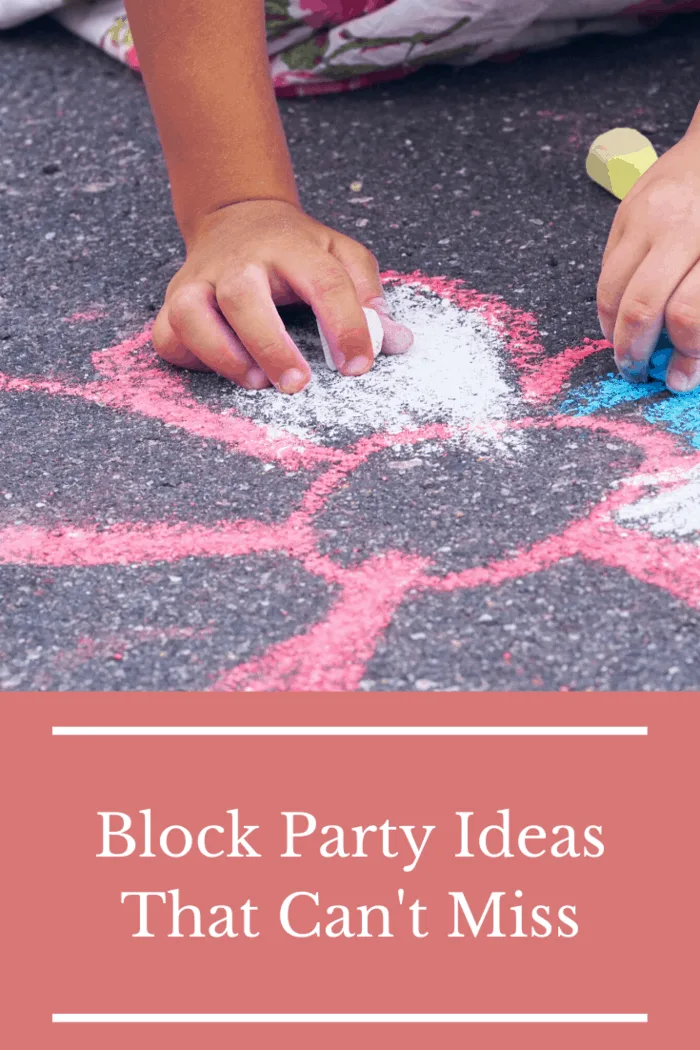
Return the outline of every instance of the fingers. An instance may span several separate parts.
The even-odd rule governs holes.
[[[208,368],[248,389],[261,389],[269,385],[266,375],[247,352],[241,341],[229,327],[216,309],[213,290],[209,284],[202,282],[183,285],[174,292],[164,307],[167,311],[167,320],[175,338],[175,342],[194,355]],[[169,343],[169,353],[173,353],[174,343]]]
[[[679,285],[666,306],[666,326],[675,350],[670,360],[666,376],[666,385],[677,392],[688,392],[696,388],[700,382],[700,264],[696,264]]]
[[[310,368],[286,330],[274,304],[268,278],[264,271],[256,267],[250,267],[240,273],[227,275],[217,288],[216,295],[219,306],[228,323],[235,331],[243,346],[262,371],[281,392],[290,394],[299,392],[306,386],[311,377]]]
[[[209,372],[209,368],[177,339],[168,320],[167,310],[165,306],[160,312],[153,327],[152,336],[152,344],[157,354],[168,363],[178,367],[193,370]]]
[[[646,239],[627,237],[608,253],[606,248],[597,288],[597,309],[602,332],[607,340],[612,343],[619,306],[628,284],[649,250]]]
[[[357,290],[346,268],[336,259],[324,252],[315,257],[288,258],[281,273],[299,297],[311,307],[324,333],[334,361],[339,371],[346,376],[355,376],[363,374],[371,368],[374,360],[370,334]],[[376,295],[377,285],[372,283],[372,289]]]
[[[619,206],[612,223],[603,255],[602,261],[602,265],[604,265],[608,257],[619,244],[625,232],[625,214],[621,206]]]
[[[381,350],[387,355],[398,355],[406,353],[414,343],[414,336],[410,329],[396,321],[391,317],[388,304],[385,298],[381,296],[370,300],[365,304],[377,312],[382,326],[384,337]]]
[[[616,361],[621,372],[626,378],[639,381],[646,378],[648,362],[656,344],[663,323],[666,306],[673,293],[695,260],[697,253],[690,240],[684,244],[675,238],[672,243],[664,240],[658,242],[645,256],[629,281],[620,300],[615,323],[613,338]]]
[[[352,281],[361,305],[369,305],[369,300],[382,297],[382,288],[377,261],[372,253],[359,243],[341,235],[335,235],[330,248],[332,254],[346,270]]]
[[[390,314],[389,307],[383,294],[377,263],[372,253],[356,242],[349,239],[339,237],[333,241],[332,252],[345,268],[353,282],[360,304],[374,309],[378,314],[383,330],[383,337],[382,349],[385,354],[401,354],[406,352],[414,342],[413,333],[405,326],[393,320]]]

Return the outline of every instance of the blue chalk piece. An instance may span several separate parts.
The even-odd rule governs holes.
[[[657,347],[651,356],[649,367],[649,378],[665,382],[666,374],[669,362],[673,352],[673,347],[665,347],[661,348]]]
[[[674,349],[667,331],[662,329],[655,349],[650,359],[648,374],[651,379],[657,380],[665,383],[666,376],[668,365]],[[684,393],[666,388],[677,397],[688,397],[688,391]]]
[[[561,413],[577,415],[589,415],[599,412],[609,412],[632,402],[648,402],[642,409],[645,419],[651,424],[664,427],[668,431],[683,437],[696,449],[700,449],[700,386],[691,392],[683,393],[669,390],[665,384],[666,373],[673,348],[667,332],[663,329],[651,358],[648,372],[650,383],[631,383],[620,375],[611,373],[595,383],[587,383],[571,391],[559,406]],[[670,393],[674,396],[660,396]]]

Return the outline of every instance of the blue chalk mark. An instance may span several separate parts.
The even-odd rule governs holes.
[[[634,385],[615,373],[609,373],[605,378],[596,383],[585,384],[570,394],[560,406],[560,411],[566,414],[589,415],[605,409],[611,409],[623,404],[645,399],[666,389],[663,382],[657,381]]]
[[[669,361],[674,350],[666,329],[662,329],[655,349],[649,361],[648,374],[650,382],[635,382],[611,372],[597,384],[587,384],[572,395],[562,404],[562,411],[580,414],[591,414],[602,409],[609,409],[621,404],[640,400],[669,389],[664,385]],[[675,396],[688,397],[673,391],[669,391]]]
[[[645,418],[650,422],[655,424],[662,423],[673,433],[688,437],[693,448],[700,448],[700,391],[696,390],[692,392],[674,396],[650,405],[644,412]]]
[[[673,348],[668,346],[656,350],[652,358],[650,370],[651,381],[643,384],[630,383],[617,374],[611,373],[596,383],[588,383],[571,392],[559,407],[562,413],[576,415],[591,415],[597,412],[612,409],[624,404],[646,400],[650,402],[644,409],[643,416],[650,423],[663,426],[672,433],[685,437],[694,448],[700,448],[700,388],[688,393],[669,392],[664,381],[666,370]],[[667,395],[658,399],[662,393]]]
[[[668,366],[669,362],[674,350],[674,348],[666,329],[662,329],[654,351],[649,362],[649,376],[654,379],[661,380],[665,383]],[[674,390],[669,391],[677,397],[686,397],[688,394]]]
[[[674,349],[665,328],[661,333],[649,365],[649,383],[632,383],[612,372],[596,383],[588,383],[570,393],[560,406],[560,411],[566,414],[581,415],[590,415],[600,411],[613,409],[623,404],[646,400],[651,402],[643,411],[644,419],[653,424],[660,424],[673,433],[687,438],[693,447],[700,448],[700,388],[688,393],[669,391],[665,383],[667,368]],[[660,399],[656,396],[662,393],[669,395]]]

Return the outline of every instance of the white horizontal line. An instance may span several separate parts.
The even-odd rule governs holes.
[[[276,726],[167,726],[52,726],[52,735],[57,736],[190,736],[294,737],[315,736],[321,737],[362,736],[406,736],[410,737],[491,736],[499,737],[522,736],[532,737],[545,736],[561,737],[610,736],[648,736],[647,726],[400,726],[302,726],[298,725]]]
[[[396,1014],[324,1013],[218,1014],[125,1014],[97,1014],[80,1013],[76,1014],[52,1014],[52,1023],[274,1023],[439,1023],[648,1023],[648,1014],[600,1014],[590,1013],[576,1014],[568,1013],[440,1014],[420,1013]]]

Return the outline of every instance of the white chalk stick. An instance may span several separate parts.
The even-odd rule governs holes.
[[[372,347],[375,359],[381,351],[383,339],[383,331],[380,319],[376,311],[367,307],[363,307],[367,322],[372,343]],[[329,369],[337,371],[336,365],[332,358],[328,342],[321,327],[317,322],[318,330],[326,364]]]

